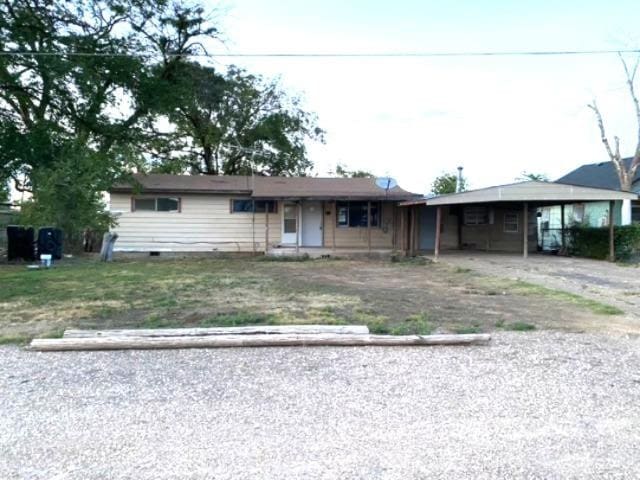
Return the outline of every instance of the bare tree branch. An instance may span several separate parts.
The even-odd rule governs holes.
[[[623,56],[619,54],[625,73],[629,93],[635,110],[637,125],[637,143],[634,155],[628,167],[622,159],[620,151],[620,139],[616,136],[614,139],[614,146],[613,150],[607,136],[602,115],[597,105],[595,100],[587,106],[594,111],[600,133],[601,139],[606,151],[614,166],[618,175],[621,189],[625,191],[630,191],[637,171],[640,166],[640,102],[635,90],[635,79],[640,63],[640,56],[637,57],[633,68],[630,68]]]

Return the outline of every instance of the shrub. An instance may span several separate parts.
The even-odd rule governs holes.
[[[608,258],[609,252],[609,231],[608,227],[593,227],[582,225],[574,225],[568,229],[569,243],[569,253],[576,256],[599,259],[604,259]],[[616,226],[615,231],[614,240],[616,260],[627,261],[634,257],[638,252],[640,245],[640,225],[629,225],[625,226]]]

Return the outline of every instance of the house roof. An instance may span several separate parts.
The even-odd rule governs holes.
[[[184,175],[154,174],[133,174],[134,182],[125,182],[114,185],[110,191],[113,192],[130,192],[139,187],[141,192],[175,192],[212,193],[241,193],[248,194],[252,191],[249,183],[250,177],[242,176]]]
[[[289,197],[312,198],[345,198],[382,199],[386,198],[404,200],[416,196],[397,186],[388,191],[377,186],[374,178],[328,178],[306,177],[257,177],[252,195],[257,198]]]
[[[238,194],[247,195],[256,198],[303,198],[326,199],[377,199],[404,200],[415,198],[417,195],[396,186],[388,191],[377,186],[374,178],[329,178],[307,177],[219,176],[198,175],[134,174],[134,182],[117,184],[112,187],[111,192],[131,192],[135,190],[135,182],[139,182],[140,193],[183,192],[187,193]]]
[[[565,175],[555,182],[566,184],[609,189],[620,190],[620,182],[616,171],[612,161],[604,162],[583,165]],[[632,157],[623,159],[627,168],[631,165]],[[640,179],[640,169],[634,177],[634,183]]]
[[[632,199],[638,199],[638,194],[615,190],[568,185],[552,182],[530,181],[497,186],[457,193],[437,196],[420,201],[406,202],[401,205],[424,204],[429,206],[503,202],[522,202],[543,203],[566,202],[601,201]]]

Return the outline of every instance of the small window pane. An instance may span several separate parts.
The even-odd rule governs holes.
[[[254,201],[250,199],[236,199],[232,201],[232,213],[249,213],[253,212],[254,206]],[[277,204],[275,201],[271,201],[257,200],[255,203],[255,213],[265,213],[268,206],[269,213],[275,213]]]
[[[632,202],[632,222],[635,223],[640,223],[640,205],[636,202]]]
[[[155,198],[135,198],[134,201],[134,211],[155,211]]]
[[[268,208],[269,213],[275,213],[276,211],[276,202],[274,201],[256,201],[255,204],[255,212],[258,213],[265,213],[268,206]]]
[[[504,231],[507,233],[518,233],[518,214],[514,213],[505,213],[504,220]]]
[[[251,200],[246,199],[242,199],[240,200],[233,200],[232,205],[232,210],[234,213],[243,212],[251,212],[253,207],[253,201]]]
[[[179,201],[177,198],[159,197],[157,200],[157,211],[168,212],[177,212],[179,209]]]
[[[376,203],[371,203],[371,227],[378,227],[380,224],[380,218],[379,220],[380,212],[380,204]]]
[[[467,207],[464,211],[464,225],[483,225],[488,223],[488,218],[487,211],[486,207]]]
[[[284,221],[284,233],[296,233],[296,219],[294,218],[285,218]]]
[[[367,227],[367,211],[368,211],[366,202],[349,202],[349,227]]]
[[[346,202],[337,202],[336,206],[337,210],[337,226],[348,226],[348,206]]]

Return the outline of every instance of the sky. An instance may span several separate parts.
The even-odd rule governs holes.
[[[586,105],[596,98],[610,133],[620,136],[623,155],[631,155],[636,147],[637,126],[620,59],[613,55],[568,56],[404,58],[217,58],[219,65],[233,63],[270,78],[278,77],[286,90],[303,98],[305,109],[317,113],[319,125],[327,132],[325,144],[309,143],[309,155],[315,165],[314,174],[324,176],[335,170],[336,163],[396,178],[403,188],[425,194],[436,176],[462,166],[471,189],[512,182],[524,171],[546,174],[553,180],[582,164],[609,160],[600,141],[593,112]],[[254,53],[334,53],[449,52],[628,49],[640,47],[639,3],[631,1],[457,1],[453,2],[405,0],[377,1],[226,0],[208,5],[216,8],[224,42],[212,47],[213,52]]]

